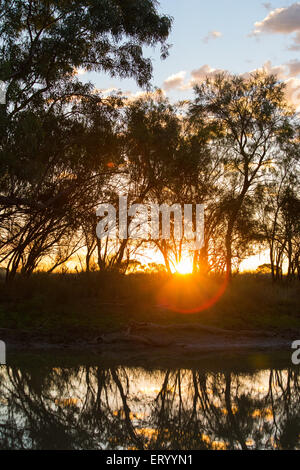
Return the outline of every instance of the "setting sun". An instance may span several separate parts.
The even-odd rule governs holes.
[[[191,259],[183,259],[177,264],[175,268],[177,273],[182,274],[191,274],[193,271],[193,264]]]

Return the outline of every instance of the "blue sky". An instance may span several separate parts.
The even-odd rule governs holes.
[[[227,70],[234,73],[245,73],[261,67],[268,62],[270,71],[279,72],[280,78],[288,81],[293,90],[300,89],[298,58],[300,51],[300,3],[286,0],[275,0],[268,2],[256,0],[160,0],[160,10],[174,18],[172,32],[168,42],[172,44],[169,57],[164,61],[160,60],[159,49],[145,49],[145,54],[153,59],[154,70],[152,84],[165,90],[166,94],[173,99],[182,99],[190,97],[192,93],[191,79],[198,80],[202,78],[202,73],[191,77],[191,72],[199,70],[204,66],[203,73],[217,69]],[[122,80],[114,79],[104,74],[93,74],[84,74],[81,78],[85,80],[90,79],[99,88],[103,89],[116,88],[134,94],[141,91],[133,80]],[[288,68],[290,61],[296,65],[292,72]],[[171,80],[171,86],[167,85],[169,77],[175,78],[174,84]],[[257,28],[254,23],[264,21],[263,24]],[[255,28],[260,30],[256,35],[251,34]],[[295,37],[299,31],[298,43]]]

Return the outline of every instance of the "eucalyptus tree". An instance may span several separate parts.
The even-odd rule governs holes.
[[[171,25],[171,18],[159,13],[154,0],[132,0],[128,1],[106,0],[66,0],[59,2],[49,0],[0,0],[0,80],[5,88],[5,105],[0,105],[0,210],[1,236],[2,261],[9,260],[13,274],[21,265],[27,265],[29,255],[26,251],[38,253],[25,271],[31,272],[36,266],[36,261],[50,249],[71,227],[75,230],[81,217],[94,206],[103,187],[104,175],[112,170],[105,165],[119,154],[111,139],[111,130],[116,120],[115,111],[116,105],[100,96],[91,83],[82,83],[79,78],[78,70],[104,72],[113,76],[134,78],[140,86],[148,86],[152,73],[152,61],[144,56],[143,46],[161,45],[161,57],[166,57],[168,53],[167,39]]]
[[[117,152],[118,140],[115,129],[115,122],[118,111],[113,102],[104,104],[96,94],[69,105],[66,109],[61,103],[51,107],[51,111],[45,110],[45,106],[31,108],[18,114],[18,118],[14,120],[2,151],[2,163],[6,171],[2,181],[2,193],[5,200],[3,215],[1,219],[1,262],[7,261],[8,275],[13,278],[19,268],[29,274],[37,267],[36,263],[66,236],[75,235],[87,213],[96,207],[103,190],[104,183],[111,173],[111,169],[107,165]]]
[[[143,204],[150,209],[151,204],[160,203],[169,203],[171,193],[170,184],[177,170],[176,162],[181,140],[181,124],[180,119],[176,112],[176,106],[170,104],[159,90],[154,94],[148,94],[136,100],[129,101],[125,109],[123,120],[123,128],[124,150],[126,170],[126,193],[128,197],[128,204],[133,205]],[[163,245],[157,240],[158,247],[163,253],[167,267],[168,265],[168,249],[164,250]],[[123,240],[123,249],[127,246],[129,240]],[[149,233],[148,241],[151,238]]]
[[[186,103],[171,104],[168,99],[163,96],[158,90],[155,95],[149,95],[133,102],[126,108],[125,123],[125,150],[128,172],[130,193],[134,202],[142,202],[149,206],[149,213],[153,204],[160,207],[164,204],[168,205],[171,210],[174,205],[180,206],[183,215],[185,205],[206,204],[211,198],[219,173],[217,169],[217,160],[208,145],[214,130],[209,124],[192,122],[186,114]],[[174,213],[170,213],[170,235],[167,240],[162,237],[162,226],[160,221],[159,239],[150,234],[148,238],[148,245],[159,250],[163,257],[167,269],[170,273],[183,257],[194,252],[191,242],[184,235],[178,240],[175,234]],[[193,230],[196,230],[195,210],[193,216]]]
[[[156,2],[152,0],[64,0],[59,2],[51,0],[0,0],[0,35],[1,39],[0,58],[0,79],[5,83],[7,91],[6,98],[11,113],[17,113],[31,101],[39,100],[50,93],[59,94],[84,93],[84,88],[78,89],[79,80],[74,78],[74,74],[80,67],[88,71],[106,72],[113,76],[135,78],[140,86],[147,85],[151,79],[152,67],[150,59],[144,57],[143,45],[154,46],[160,42],[162,57],[166,57],[168,50],[166,42],[171,26],[171,20],[167,15],[159,15]],[[68,78],[67,85],[63,82]]]
[[[300,199],[297,193],[292,188],[288,188],[284,195],[283,204],[283,209],[282,213],[284,228],[284,232],[286,240],[286,257],[288,265],[287,272],[288,279],[292,279],[297,276],[300,280],[300,256],[299,258],[300,250]]]
[[[285,265],[287,266],[287,279],[300,278],[299,273],[300,231],[300,201],[290,178],[283,175],[282,179],[277,183],[270,184],[264,188],[263,197],[261,199],[259,208],[260,224],[263,239],[267,244],[270,256],[270,266],[272,278],[275,282],[282,279]]]
[[[268,177],[260,184],[256,188],[255,195],[257,218],[262,245],[267,247],[269,252],[271,274],[273,280],[280,280],[283,276],[284,266],[287,265],[287,273],[289,278],[299,277],[299,252],[300,248],[299,239],[300,220],[299,203],[299,157],[298,140],[297,137],[292,141],[283,144],[282,150],[284,156],[280,165],[270,167]]]
[[[229,203],[226,220],[225,246],[226,250],[226,270],[230,277],[232,272],[232,245],[234,232],[237,220],[246,198],[265,174],[269,166],[280,162],[282,155],[279,148],[279,142],[293,136],[293,110],[286,104],[285,95],[285,85],[279,82],[275,76],[257,72],[248,76],[234,76],[223,73],[212,78],[207,78],[203,83],[195,87],[195,100],[190,104],[190,117],[196,120],[201,119],[214,124],[217,131],[215,137],[227,150],[227,155],[224,161],[225,177],[222,183],[226,193],[224,196]]]

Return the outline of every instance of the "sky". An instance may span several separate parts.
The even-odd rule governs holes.
[[[153,75],[152,86],[161,88],[172,101],[187,99],[193,97],[193,85],[201,81],[207,75],[223,70],[233,73],[242,74],[263,68],[278,75],[280,79],[286,81],[289,100],[298,106],[300,101],[300,3],[286,0],[275,0],[271,2],[256,0],[160,0],[159,10],[173,17],[172,32],[168,41],[171,45],[169,57],[162,62],[159,49],[145,48],[145,55],[152,58],[153,66]],[[113,88],[121,90],[125,93],[134,95],[142,91],[133,80],[126,80],[113,79],[107,75],[98,73],[83,73],[81,79],[90,80],[100,89],[109,90]]]

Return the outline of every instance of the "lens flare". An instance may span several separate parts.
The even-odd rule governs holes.
[[[228,284],[228,277],[213,279],[190,275],[191,276],[174,276],[161,287],[159,294],[158,292],[157,300],[159,304],[168,310],[183,314],[195,314],[201,312],[210,308],[219,301],[225,292]]]

